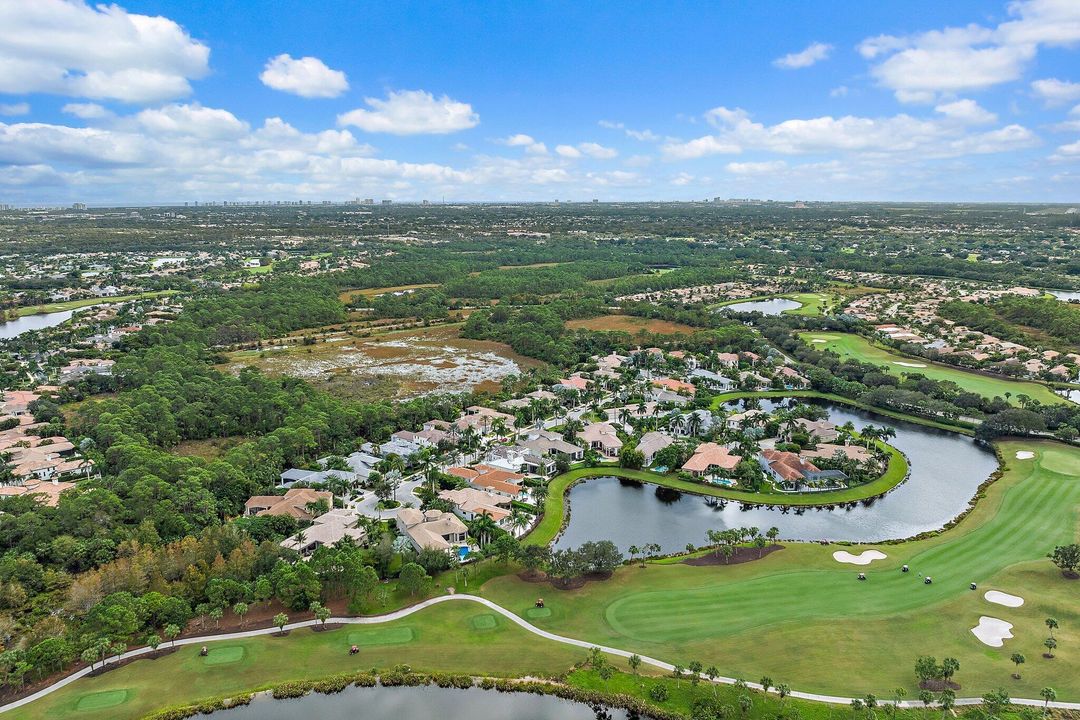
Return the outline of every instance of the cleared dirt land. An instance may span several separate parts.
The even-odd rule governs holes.
[[[643,330],[650,333],[659,334],[691,334],[695,332],[696,328],[680,323],[657,319],[652,319],[623,315],[605,315],[600,317],[568,321],[565,326],[574,329],[585,329],[597,331],[618,331],[636,334]]]

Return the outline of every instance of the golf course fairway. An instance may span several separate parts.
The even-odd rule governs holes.
[[[908,374],[920,374],[933,380],[954,382],[963,389],[989,398],[998,397],[1005,399],[1008,392],[1010,402],[1017,404],[1018,395],[1025,395],[1044,404],[1064,403],[1068,401],[1054,393],[1048,386],[1035,382],[1016,380],[967,371],[931,361],[898,354],[874,344],[865,338],[856,334],[827,332],[809,332],[800,334],[801,338],[820,350],[829,350],[845,358],[852,358],[861,362],[877,365],[895,375]]]
[[[912,664],[919,654],[957,657],[963,667],[957,678],[966,697],[1004,685],[1016,696],[1037,697],[1041,686],[1057,687],[1060,699],[1080,699],[1080,581],[1065,580],[1044,556],[1056,545],[1075,541],[1080,500],[1080,449],[1053,442],[1005,441],[997,445],[1006,465],[1001,479],[989,486],[973,511],[954,528],[926,540],[854,547],[853,551],[880,548],[888,557],[861,568],[836,562],[831,555],[839,545],[792,544],[753,563],[696,567],[678,563],[623,567],[609,580],[562,593],[505,575],[485,583],[481,594],[522,615],[541,594],[551,615],[531,620],[543,629],[678,662],[714,663],[724,675],[756,679],[764,675],[805,691],[853,695],[870,692],[886,697],[898,686],[917,696]],[[998,649],[985,646],[970,632],[983,614],[1013,622],[1015,637]],[[1059,619],[1057,658],[1042,658],[1046,616]],[[1006,608],[984,601],[983,590],[996,589],[1026,598],[1021,608]],[[1012,680],[1011,653],[1023,652],[1028,659],[1020,680]],[[1020,449],[1035,452],[1031,460],[1014,459]],[[933,583],[926,586],[919,575],[932,575]],[[868,574],[865,583],[857,580],[858,571]],[[907,563],[912,572],[899,571]]]

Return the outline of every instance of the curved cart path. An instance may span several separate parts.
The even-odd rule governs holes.
[[[550,633],[536,627],[514,613],[485,598],[466,594],[456,594],[436,597],[386,615],[363,617],[333,617],[326,621],[333,624],[371,625],[395,621],[437,604],[454,601],[466,601],[478,603],[501,615],[527,631],[548,640],[587,649],[598,647],[605,653],[627,658],[636,653]],[[189,645],[255,637],[279,632],[276,626],[231,633],[190,637],[176,640],[175,645]],[[30,695],[0,707],[0,713],[31,703],[91,673],[93,669],[86,667]],[[854,698],[793,691],[788,696],[813,701],[849,705]],[[112,664],[152,652],[151,647],[142,647],[108,659],[104,664]],[[668,671],[674,671],[674,665],[648,656],[640,656],[643,663]],[[1080,702],[1055,702],[1048,703],[1051,708],[1080,710]],[[284,631],[317,625],[319,621],[313,619],[285,625]],[[1038,699],[1012,698],[1012,703],[1020,705],[1043,706],[1045,701]],[[981,698],[957,698],[956,705],[972,705],[981,703]],[[922,707],[922,702],[912,700],[899,703],[901,707]],[[736,678],[718,677],[715,682],[734,685]],[[747,681],[746,686],[761,690],[760,684]]]

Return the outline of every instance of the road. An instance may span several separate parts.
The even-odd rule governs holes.
[[[630,651],[596,644],[547,632],[534,626],[519,616],[487,599],[467,594],[456,594],[436,597],[385,615],[364,617],[331,617],[327,622],[331,624],[374,625],[395,621],[437,604],[462,601],[475,602],[503,616],[528,632],[551,641],[587,649],[597,647],[607,654],[627,658],[634,654]],[[184,638],[175,640],[175,646],[200,645],[206,643],[255,637],[279,632],[277,628],[270,627],[232,633]],[[86,667],[29,696],[0,707],[1,713],[29,704],[89,674],[92,668]],[[849,706],[853,698],[795,691],[790,691],[789,696],[807,700]],[[105,664],[111,664],[153,652],[150,647],[142,647],[109,659]],[[674,665],[648,656],[639,656],[644,663],[669,672],[674,671]],[[1054,701],[1048,705],[1057,709],[1080,710],[1080,702],[1068,702]],[[1042,707],[1045,702],[1040,699],[1012,698],[1012,704]],[[314,626],[318,620],[309,620],[285,625],[285,631]],[[976,705],[982,702],[981,698],[958,698],[955,705]],[[920,700],[900,701],[899,707],[912,708],[924,707]],[[721,684],[736,684],[736,678],[718,677],[714,681]],[[747,686],[760,690],[761,684],[746,682]],[[702,675],[701,679],[707,682],[711,680]],[[891,704],[883,699],[880,704]],[[343,652],[348,650],[343,643]]]

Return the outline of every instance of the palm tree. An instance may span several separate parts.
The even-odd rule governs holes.
[[[1021,664],[1025,663],[1026,659],[1022,653],[1016,652],[1011,655],[1011,661],[1016,665],[1016,672],[1012,675],[1016,679],[1020,679],[1021,677],[1019,670]]]
[[[1047,653],[1045,653],[1045,657],[1050,658],[1054,657],[1053,651],[1056,649],[1057,645],[1056,639],[1052,637],[1048,637],[1043,644],[1047,649]]]
[[[630,561],[632,565],[636,556],[641,553],[641,549],[636,545],[629,545],[628,552],[630,556]]]
[[[472,535],[476,537],[481,547],[486,546],[490,540],[498,531],[498,527],[489,515],[484,514],[474,518],[469,525],[469,530]]]
[[[1050,633],[1050,637],[1054,637],[1054,630],[1059,628],[1059,623],[1055,618],[1049,617],[1044,621]]]
[[[509,525],[515,530],[522,530],[530,524],[529,516],[520,509],[521,508],[513,507],[509,519]]]

